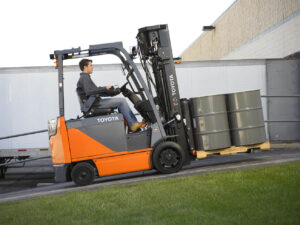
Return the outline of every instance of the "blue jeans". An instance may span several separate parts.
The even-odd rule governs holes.
[[[137,120],[135,116],[131,110],[127,102],[124,98],[102,98],[100,101],[100,106],[97,106],[97,108],[117,108],[120,113],[122,113],[127,122],[130,128],[133,124],[137,122]]]

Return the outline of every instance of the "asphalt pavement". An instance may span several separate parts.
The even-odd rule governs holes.
[[[180,171],[174,174],[160,174],[153,170],[144,171],[131,173],[98,178],[96,178],[93,184],[81,187],[76,186],[73,182],[57,183],[54,182],[54,171],[50,159],[45,159],[29,162],[24,165],[19,165],[8,168],[5,179],[0,180],[0,202],[4,202],[22,200],[40,196],[61,194],[72,191],[99,189],[106,186],[131,184],[148,180],[159,179],[167,179],[175,177],[197,175],[195,174],[209,173],[219,171],[259,167],[296,161],[300,161],[300,148],[286,149],[275,149],[252,153],[243,153],[232,155],[219,156],[217,155],[212,155],[204,159],[192,161],[190,165],[186,166]]]

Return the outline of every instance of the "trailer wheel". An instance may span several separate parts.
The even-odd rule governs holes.
[[[185,156],[184,152],[180,146],[180,145],[174,142],[166,141],[168,142],[163,142],[157,145],[153,151],[152,160],[153,167],[160,172],[165,174],[174,173],[180,170],[182,167],[185,160]]]
[[[91,184],[93,182],[95,175],[95,171],[94,167],[90,164],[85,162],[81,162],[81,163],[76,164],[73,168],[71,172],[71,176],[73,181],[78,185],[82,186]]]
[[[5,179],[5,177],[6,167],[0,167],[0,179]]]
[[[7,168],[6,166],[1,166],[0,169],[0,179],[5,179],[5,175]],[[5,158],[0,158],[0,164],[4,164],[6,162]]]

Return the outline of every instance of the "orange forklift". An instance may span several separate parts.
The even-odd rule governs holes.
[[[55,171],[55,182],[73,181],[78,185],[86,185],[91,184],[96,176],[105,176],[154,169],[162,173],[173,173],[179,171],[183,165],[189,164],[195,158],[194,151],[194,143],[188,103],[187,99],[180,99],[169,33],[167,24],[140,28],[137,35],[137,46],[132,48],[130,54],[125,50],[121,42],[95,45],[90,45],[88,49],[75,48],[55,51],[49,57],[57,62],[58,74],[59,104],[59,117],[48,122],[50,145],[52,160]],[[116,112],[112,109],[98,109],[95,103],[100,95],[92,95],[80,100],[81,110],[84,115],[77,119],[65,120],[64,114],[63,60],[112,54],[120,59],[125,72],[127,81],[120,89],[123,95],[131,101],[137,111],[146,123],[145,127],[134,133],[129,132],[122,114]],[[142,76],[133,60],[138,57],[146,75]],[[117,90],[112,88],[111,93]],[[149,67],[153,68],[150,73]]]

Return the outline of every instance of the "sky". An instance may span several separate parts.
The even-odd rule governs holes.
[[[122,41],[125,49],[129,50],[129,46],[136,46],[136,35],[139,28],[160,24],[168,24],[174,57],[178,57],[186,49],[202,34],[202,27],[205,25],[211,25],[235,0],[155,0],[148,1],[140,0],[108,0],[104,1],[98,0],[25,0],[10,0],[1,2],[0,17],[1,31],[0,40],[0,67],[15,67],[48,66],[54,65],[53,61],[49,59],[49,55],[56,50],[68,49],[74,47],[81,47],[81,49],[88,49],[88,45]],[[117,58],[106,57],[93,57],[94,64],[99,63],[118,63]],[[76,60],[69,60],[65,65],[70,65],[77,64]]]

